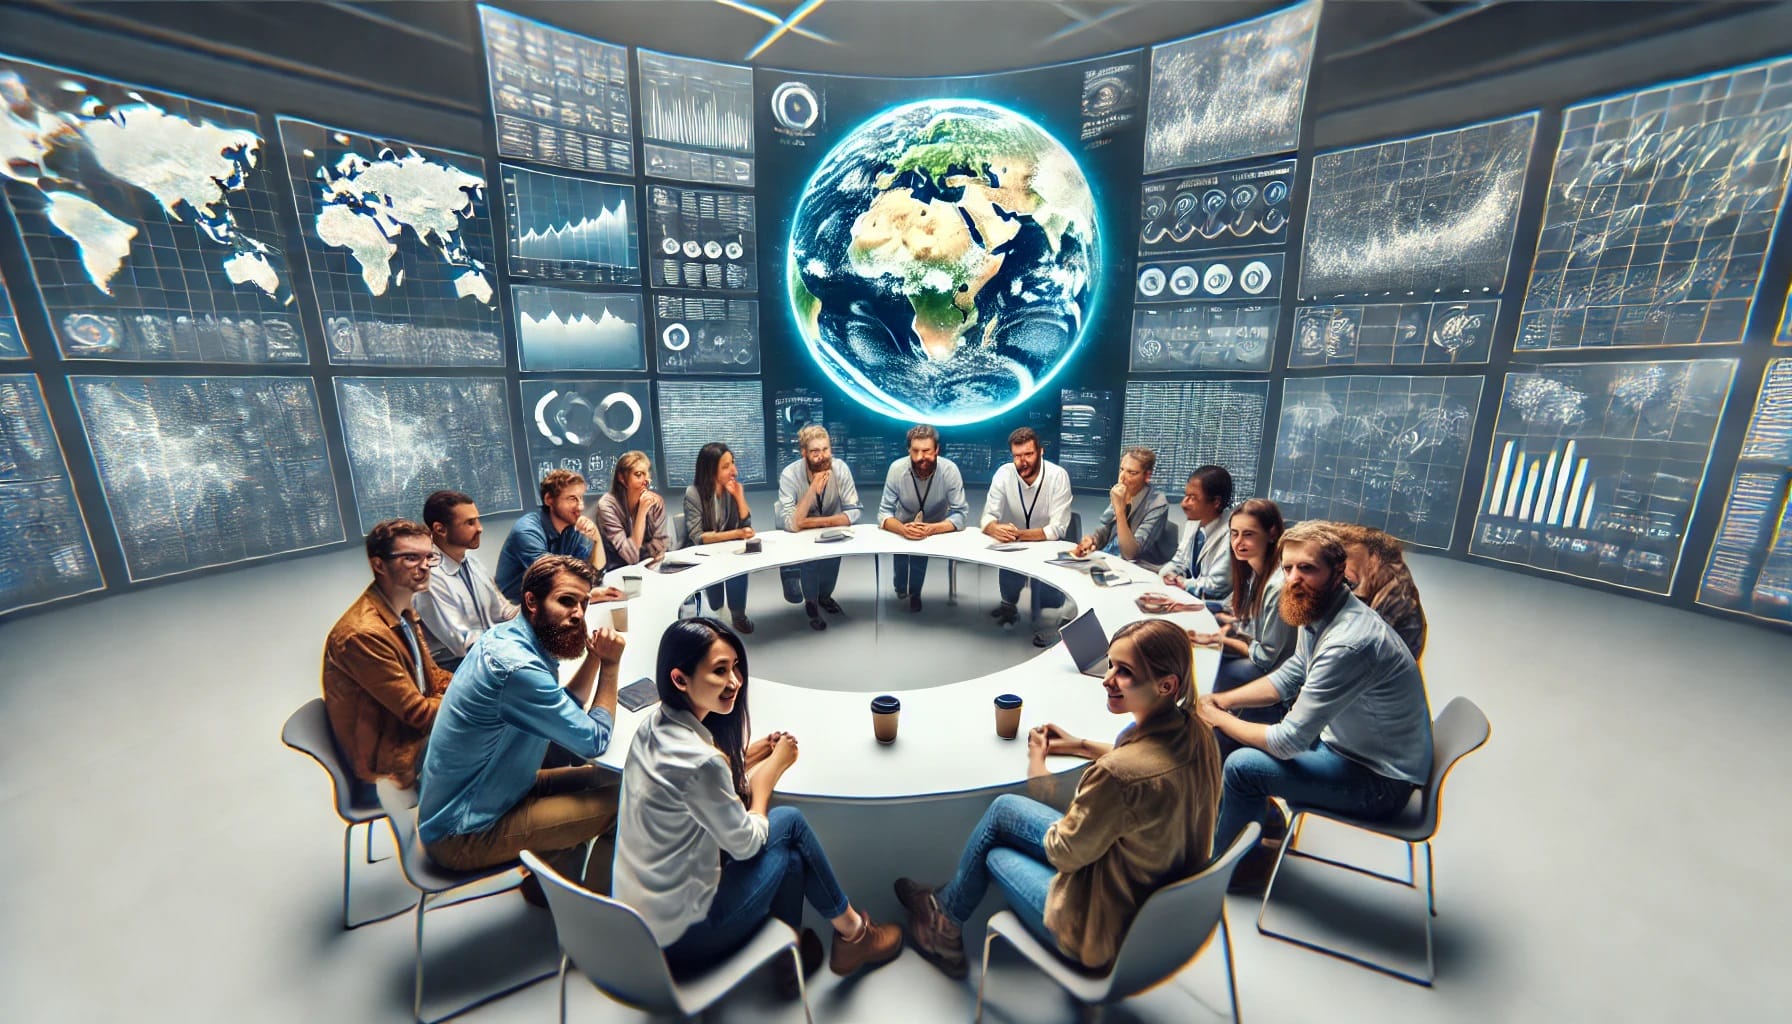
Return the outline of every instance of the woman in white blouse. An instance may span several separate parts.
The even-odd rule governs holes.
[[[818,968],[823,957],[819,937],[800,926],[804,898],[835,926],[829,965],[838,976],[890,961],[901,952],[902,934],[897,925],[878,925],[848,902],[817,838],[798,809],[768,806],[777,781],[799,756],[795,737],[777,732],[748,744],[747,660],[740,637],[716,618],[697,618],[673,622],[661,636],[656,675],[660,702],[641,722],[631,745],[623,777],[613,881],[614,896],[639,912],[662,947],[675,974],[709,965],[744,945],[772,915],[802,932],[801,950],[805,974]],[[791,997],[797,993],[794,968],[785,960],[779,986]]]

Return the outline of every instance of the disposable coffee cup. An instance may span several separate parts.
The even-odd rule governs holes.
[[[640,597],[642,586],[642,578],[637,575],[623,575],[622,580],[622,589],[626,598]]]
[[[762,542],[760,538],[755,537],[746,540],[744,548],[744,553],[758,553],[762,551]]]
[[[618,632],[628,632],[628,605],[619,603],[612,606],[609,610],[611,621],[611,628]]]
[[[875,738],[880,744],[892,744],[897,736],[900,703],[898,699],[890,695],[881,695],[872,700],[871,705]]]
[[[1002,738],[1012,740],[1018,736],[1023,702],[1020,696],[1013,694],[1001,694],[994,699],[996,734]]]

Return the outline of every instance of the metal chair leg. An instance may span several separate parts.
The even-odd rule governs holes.
[[[790,954],[795,962],[796,975],[799,992],[799,998],[804,1010],[806,1024],[814,1024],[813,1019],[807,999],[806,984],[800,950],[800,945],[794,943],[790,948]]]
[[[405,913],[408,907],[401,907],[387,913],[357,921],[352,918],[352,837],[355,823],[349,823],[344,827],[343,840],[343,866],[342,921],[345,930],[353,930],[365,925],[384,921]],[[367,821],[365,830],[369,854],[371,851],[371,836],[373,832],[373,823]],[[369,859],[367,863],[371,864],[392,858],[388,857],[377,861]]]
[[[979,979],[978,992],[974,1024],[980,1024],[983,1012],[985,988],[987,983],[991,953],[993,942],[997,936],[994,932],[986,932],[983,960],[983,972]]]
[[[1436,917],[1433,853],[1431,841],[1427,839],[1424,844],[1426,854],[1427,868],[1428,909],[1432,917]]]
[[[1234,1024],[1241,1024],[1241,1015],[1238,1001],[1232,949],[1226,909],[1222,901],[1220,917],[1220,926],[1232,1017]]]

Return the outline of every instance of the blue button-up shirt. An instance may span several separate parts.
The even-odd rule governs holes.
[[[524,615],[487,630],[469,651],[440,705],[420,774],[419,834],[427,844],[450,836],[482,832],[519,802],[533,786],[550,741],[582,757],[593,760],[607,749],[613,725],[611,713],[599,706],[586,713],[558,682],[558,660],[547,652]]]
[[[521,605],[522,579],[528,568],[543,555],[560,554],[590,560],[593,550],[593,543],[572,525],[554,533],[548,508],[544,505],[536,510],[525,514],[517,520],[501,551],[496,579],[500,593],[513,604]]]

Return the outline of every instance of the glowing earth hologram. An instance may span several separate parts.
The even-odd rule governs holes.
[[[943,98],[890,108],[845,137],[822,161],[798,203],[788,248],[787,281],[793,315],[808,352],[831,380],[863,407],[890,417],[948,425],[978,422],[1007,411],[1034,395],[1069,361],[1087,324],[1099,268],[1096,206],[1088,181],[1072,153],[1034,122],[1006,108],[975,100]]]

